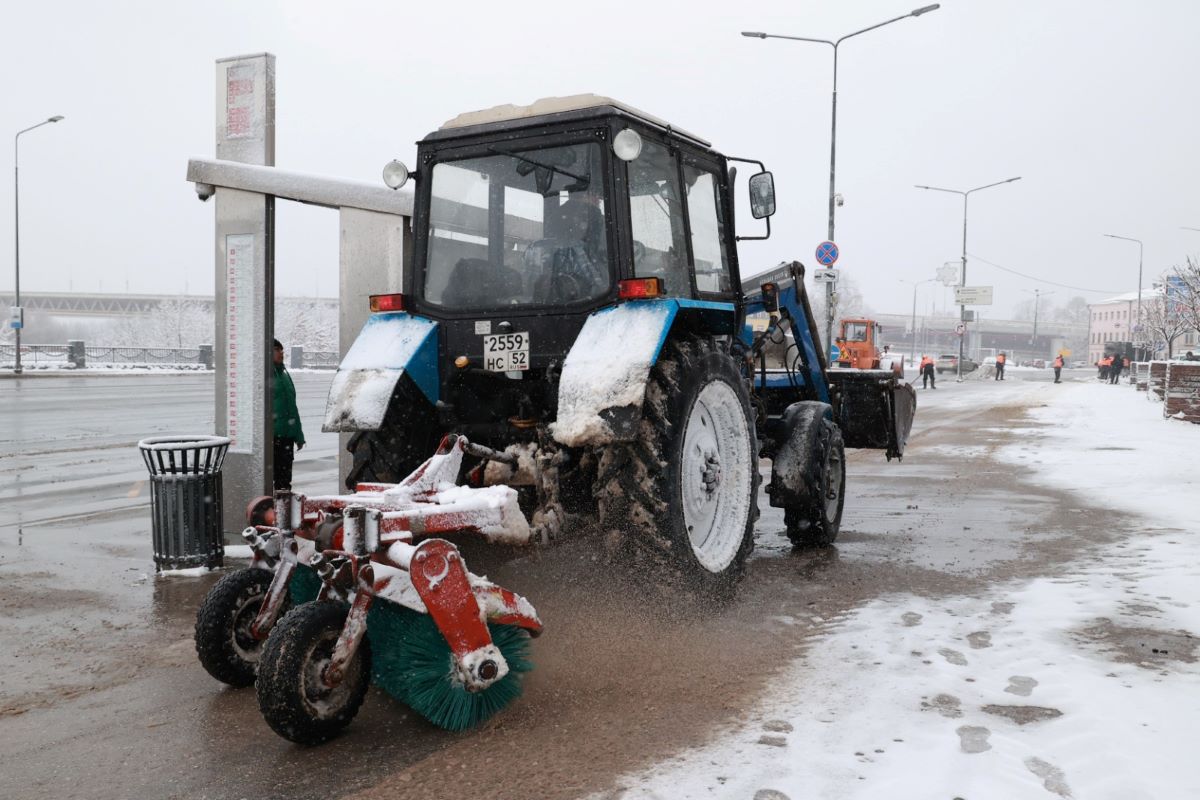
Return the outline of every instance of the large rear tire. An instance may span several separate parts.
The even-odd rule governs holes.
[[[839,534],[844,502],[845,476],[845,454],[843,438],[838,425],[822,417],[817,424],[816,434],[813,438],[805,480],[810,483],[810,502],[785,508],[785,522],[789,539],[794,545],[825,547],[833,544]]]
[[[363,701],[370,682],[371,655],[369,641],[364,637],[346,669],[344,679],[335,687],[326,687],[321,679],[346,620],[349,608],[345,603],[326,601],[306,604],[295,609],[275,626],[263,650],[256,687],[260,710],[271,728],[286,739],[301,744],[316,744],[329,739],[352,721]]]
[[[273,572],[256,568],[245,568],[224,576],[209,591],[198,610],[195,626],[195,646],[199,660],[207,672],[218,681],[237,687],[251,686],[255,681],[256,670],[264,643],[251,635],[250,627],[257,615],[273,578]],[[285,598],[284,612],[291,602]]]
[[[747,389],[733,358],[701,339],[669,340],[648,381],[638,436],[634,441],[607,446],[601,455],[596,492],[601,523],[642,555],[657,574],[677,577],[703,592],[719,595],[730,593],[744,574],[746,561],[753,548],[753,534],[759,478],[757,437]]]
[[[441,436],[433,410],[423,396],[418,396],[415,387],[400,388],[393,398],[381,428],[376,431],[360,431],[354,434],[346,446],[352,457],[352,465],[344,483],[353,492],[358,483],[398,483],[433,455]]]

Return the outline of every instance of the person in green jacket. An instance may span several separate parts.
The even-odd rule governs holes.
[[[273,484],[275,489],[291,489],[294,451],[303,448],[305,442],[296,401],[296,390],[291,377],[284,366],[284,346],[277,340],[273,340],[274,381],[273,398],[273,451],[274,455]]]

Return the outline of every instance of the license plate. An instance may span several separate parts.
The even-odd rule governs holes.
[[[501,372],[520,371],[529,370],[530,335],[525,332],[516,332],[488,335],[483,335],[484,357],[484,365],[487,370]]]

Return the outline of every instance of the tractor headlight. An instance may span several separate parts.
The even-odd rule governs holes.
[[[385,185],[394,190],[397,190],[406,184],[409,178],[410,174],[406,165],[397,160],[392,160],[384,167],[382,175]]]
[[[628,162],[635,160],[640,154],[642,147],[642,139],[636,131],[626,128],[619,132],[613,139],[613,150],[617,157]]]

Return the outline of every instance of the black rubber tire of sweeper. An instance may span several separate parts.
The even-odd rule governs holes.
[[[812,502],[802,506],[798,505],[785,508],[785,521],[788,539],[796,546],[811,547],[826,547],[832,545],[838,536],[843,512],[845,483],[845,451],[841,431],[832,421],[823,418],[818,421],[812,443],[807,480],[811,483]]]
[[[753,412],[744,380],[732,358],[707,340],[696,338],[669,338],[648,380],[638,435],[633,441],[610,444],[601,453],[595,492],[602,526],[616,534],[656,576],[683,583],[697,591],[715,597],[729,596],[743,576],[747,559],[753,548],[759,482],[758,447]],[[720,382],[734,390],[724,396],[732,400],[745,426],[747,462],[744,466],[752,475],[744,484],[748,497],[728,498],[739,507],[736,522],[729,526],[737,540],[721,564],[703,565],[693,547],[684,514],[683,457],[686,434],[695,404],[706,387]],[[735,486],[736,480],[723,481],[726,486]]]
[[[259,610],[273,578],[273,572],[256,568],[245,568],[224,576],[210,590],[198,609],[195,626],[195,647],[201,664],[212,677],[231,686],[244,687],[254,684],[257,664],[261,657],[263,642],[252,637],[249,629]],[[284,614],[290,606],[290,599],[285,598]]]
[[[323,601],[304,604],[294,609],[274,627],[263,651],[256,688],[259,708],[270,727],[282,737],[300,744],[315,744],[328,740],[352,721],[362,703],[370,683],[371,658],[369,640],[364,636],[339,685],[330,690],[321,683],[321,674],[332,653],[347,617],[349,606],[341,602]]]

